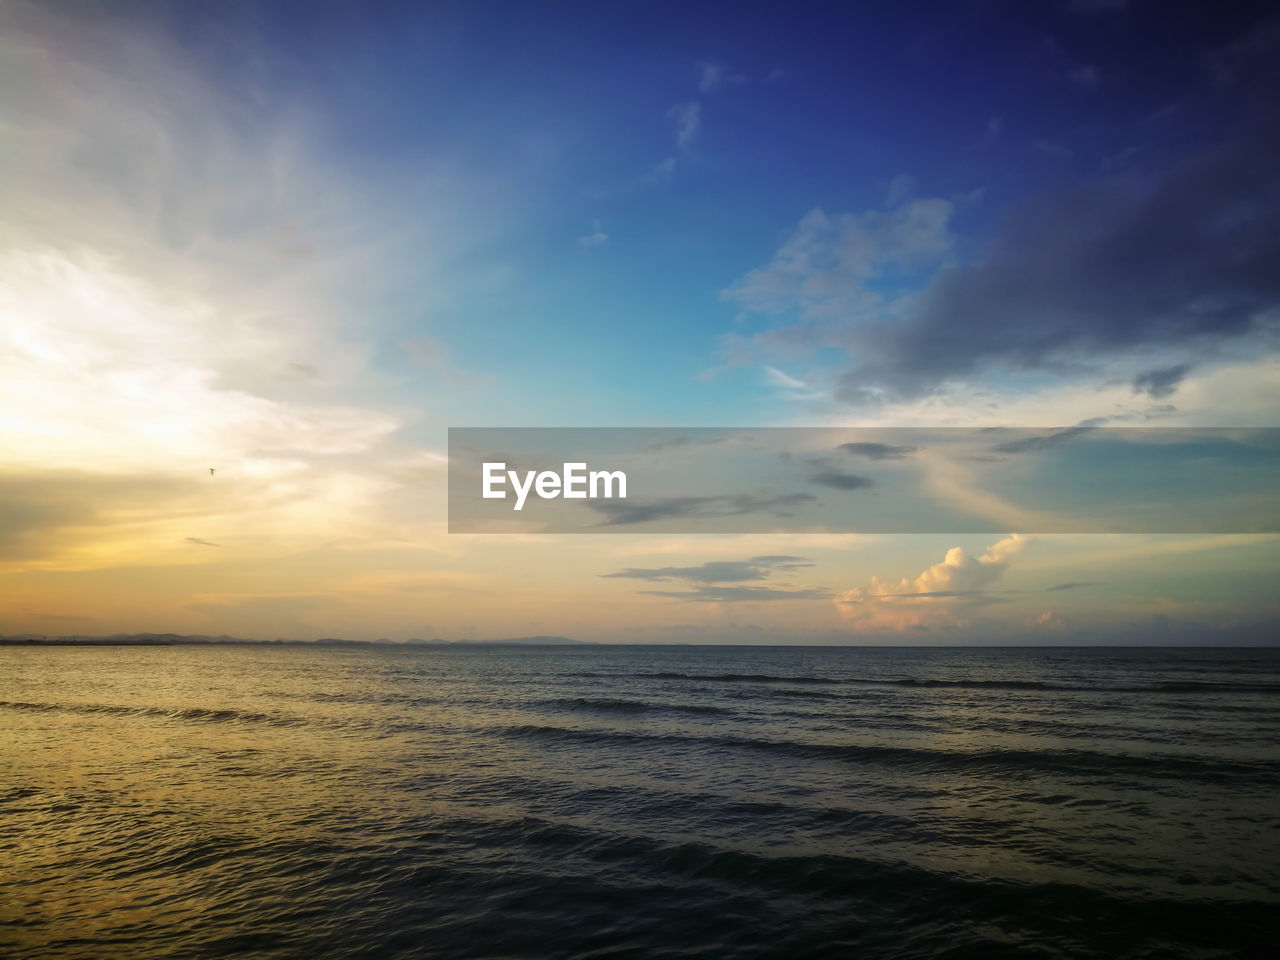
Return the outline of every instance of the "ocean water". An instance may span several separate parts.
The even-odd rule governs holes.
[[[657,647],[227,647],[0,648],[0,955],[14,958],[771,957],[1276,957],[1280,923],[1280,650],[876,649]]]

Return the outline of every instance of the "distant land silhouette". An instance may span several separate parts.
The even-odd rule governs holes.
[[[453,641],[436,638],[429,639],[413,638],[403,642],[390,640],[386,638],[370,641],[335,638],[323,638],[313,641],[279,638],[272,640],[259,640],[222,635],[218,636],[140,633],[103,636],[86,636],[76,635],[54,636],[27,634],[0,637],[0,645],[93,646],[251,645],[350,646],[442,646],[475,645],[495,646],[508,645],[564,645],[587,644],[591,642],[561,636],[543,635],[486,640],[464,639]]]

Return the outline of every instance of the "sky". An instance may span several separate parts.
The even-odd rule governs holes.
[[[818,4],[7,3],[0,15],[0,634],[91,635],[146,631],[270,638],[490,639],[543,634],[606,642],[811,643],[1254,643],[1280,636],[1280,542],[1274,534],[822,533],[552,535],[447,533],[448,427],[1146,427],[1280,427],[1280,20],[1263,3],[1168,4],[1145,0]]]

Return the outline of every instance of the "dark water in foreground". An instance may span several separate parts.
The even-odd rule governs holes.
[[[19,958],[284,957],[1273,957],[1280,918],[1280,650],[947,650],[727,648],[167,648],[0,648],[0,954]]]

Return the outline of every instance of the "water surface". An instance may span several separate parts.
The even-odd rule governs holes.
[[[1271,957],[1280,902],[1280,650],[886,649],[654,647],[423,648],[193,647],[0,647],[0,953],[17,958],[604,957]]]

